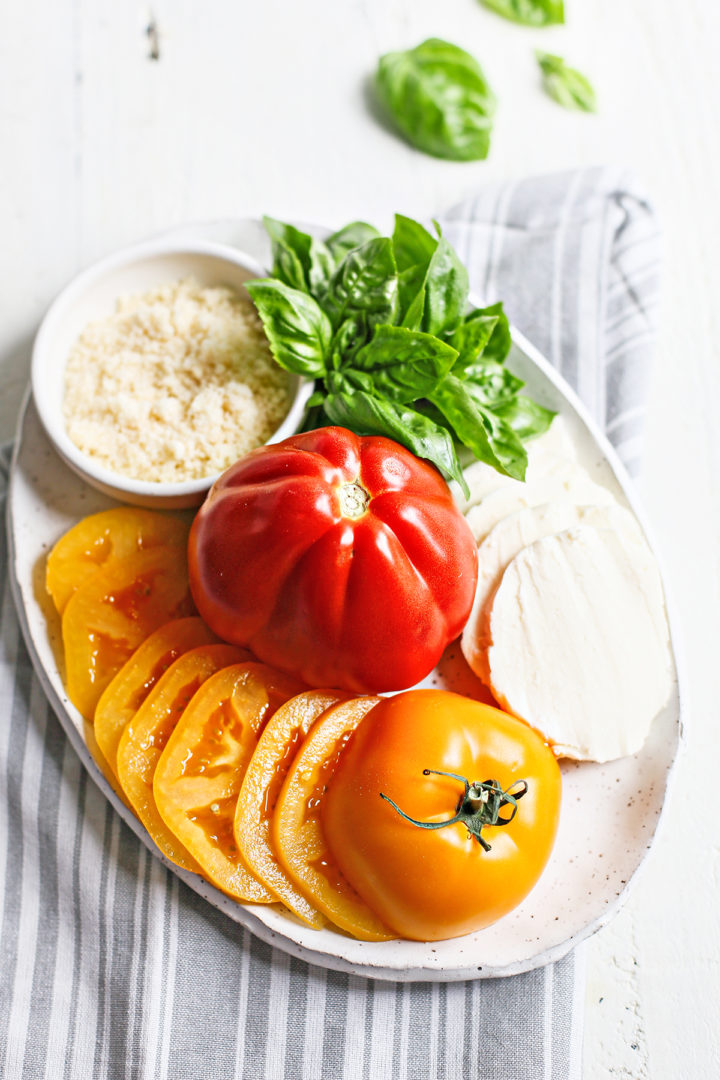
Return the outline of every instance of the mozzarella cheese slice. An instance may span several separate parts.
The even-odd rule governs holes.
[[[463,473],[470,490],[470,497],[466,499],[456,482],[451,482],[450,487],[456,502],[464,515],[472,507],[483,501],[487,496],[500,489],[522,489],[526,482],[533,481],[576,459],[575,449],[563,417],[556,416],[547,432],[527,443],[528,462],[525,481],[515,480],[498,472],[491,466],[477,460],[464,469]]]
[[[523,509],[558,501],[579,505],[606,505],[615,503],[614,497],[609,490],[592,480],[584,468],[576,462],[561,459],[554,462],[543,475],[529,476],[526,482],[512,481],[487,495],[481,503],[472,507],[466,514],[466,519],[477,542],[481,543],[494,527],[507,516]]]
[[[542,538],[522,549],[508,564],[489,603],[485,607],[488,679],[498,702],[543,734],[558,756],[603,762],[637,752],[641,748],[653,720],[666,701],[671,685],[669,635],[659,574],[647,546],[613,530],[583,525]]]
[[[582,525],[613,530],[621,534],[625,542],[644,546],[646,550],[642,556],[651,562],[652,558],[636,519],[630,512],[616,504],[579,506],[567,501],[558,501],[516,511],[501,520],[488,534],[478,547],[478,578],[473,607],[461,639],[462,651],[471,669],[485,681],[489,681],[486,657],[487,642],[484,638],[484,610],[510,561],[524,548],[544,537]]]

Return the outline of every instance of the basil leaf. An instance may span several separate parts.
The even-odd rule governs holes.
[[[439,336],[449,333],[462,321],[466,309],[469,285],[467,272],[454,249],[442,235],[437,224],[438,238],[434,238],[417,222],[398,216],[393,241],[395,251],[399,253],[398,266],[402,267],[399,275],[400,323],[407,328]]]
[[[370,328],[380,323],[394,323],[398,310],[398,287],[397,270],[393,253],[392,242],[389,238],[374,238],[346,255],[333,274],[323,304],[325,310],[336,327],[348,317],[363,313]]]
[[[561,57],[536,50],[536,55],[542,74],[543,87],[548,95],[561,105],[570,109],[576,109],[588,112],[595,112],[597,107],[595,91],[587,78],[574,68],[569,67]]]
[[[317,297],[325,288],[332,272],[333,264],[330,254],[325,244],[293,226],[265,216],[263,222],[271,240],[273,259],[273,276],[292,288],[309,293]]]
[[[469,392],[480,405],[492,407],[496,411],[495,407],[510,401],[524,385],[523,381],[513,374],[503,365],[491,360],[480,357],[477,361],[467,366],[463,371],[461,376],[467,387]]]
[[[438,245],[438,239],[432,236],[419,222],[400,214],[396,214],[393,235],[393,248],[398,271],[403,272],[420,264],[423,268],[427,267]]]
[[[484,6],[510,20],[521,24],[538,27],[564,23],[564,5],[563,0],[481,0]]]
[[[466,316],[465,324],[483,320],[489,317],[493,317],[497,320],[489,340],[483,351],[483,359],[492,360],[503,364],[512,346],[512,340],[508,318],[504,312],[502,303],[497,303],[488,307],[475,309]]]
[[[483,314],[473,319],[467,319],[453,332],[448,341],[458,352],[458,357],[453,369],[458,375],[480,357],[490,340],[498,320],[497,316]]]
[[[377,93],[400,130],[410,143],[426,153],[445,159],[467,161],[487,158],[496,99],[479,64],[472,56],[456,45],[432,37],[409,51],[388,53],[380,58],[376,79]]]
[[[510,426],[498,416],[497,412],[489,409],[480,408],[480,413],[488,433],[492,450],[496,458],[500,463],[501,470],[511,477],[518,480],[524,480],[528,462],[527,453],[519,438]]]
[[[336,265],[350,252],[371,240],[379,237],[380,233],[372,226],[364,222],[358,221],[349,224],[328,237],[325,243]]]
[[[372,341],[357,352],[352,367],[344,367],[341,374],[355,385],[395,402],[407,403],[428,396],[450,370],[457,356],[456,350],[434,336],[400,327],[382,325],[377,327]],[[360,372],[364,378],[357,378]]]
[[[447,376],[430,397],[430,401],[435,405],[451,424],[460,441],[472,451],[476,458],[491,465],[499,471],[516,479],[523,480],[527,464],[527,455],[520,441],[510,426],[476,400],[465,383],[452,374]]]
[[[401,271],[398,275],[399,322],[403,327],[413,330],[419,330],[423,320],[425,304],[425,278],[428,267],[418,264]]]
[[[325,399],[324,408],[326,414],[333,423],[346,427],[362,435],[382,435],[399,442],[418,456],[432,462],[447,479],[455,479],[461,486],[467,498],[469,493],[457,456],[452,438],[448,431],[417,411],[361,391],[331,394]]]
[[[424,284],[425,300],[421,329],[426,332],[440,336],[453,331],[464,318],[469,290],[468,274],[453,247],[441,234],[437,225],[439,236],[438,244],[429,262]]]
[[[443,377],[452,367],[457,357],[457,349],[433,335],[393,325],[380,325],[375,328],[373,339],[358,352],[354,363],[357,368],[370,371],[402,365],[418,366],[431,365],[436,377]]]
[[[316,377],[324,374],[332,335],[332,328],[329,320],[317,302],[309,295],[274,279],[260,279],[247,282],[246,287],[259,313],[274,357],[279,365],[289,371],[309,377]]]
[[[356,353],[369,339],[368,321],[364,312],[359,312],[349,316],[341,323],[333,337],[330,350],[332,368],[338,370],[345,364],[352,362]]]
[[[497,406],[493,410],[498,417],[508,425],[521,440],[531,439],[545,432],[549,427],[556,413],[540,405],[525,395],[517,395],[512,399]]]

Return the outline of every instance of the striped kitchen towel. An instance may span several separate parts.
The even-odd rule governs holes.
[[[405,1080],[503,1077],[507,1080],[567,1080],[579,1077],[583,1002],[582,949],[553,965],[512,978],[447,984],[398,984],[366,980],[311,967],[265,945],[203,901],[153,858],[113,811],[83,769],[44,698],[21,639],[8,584],[8,559],[3,535],[0,554],[0,1075],[6,1080],[155,1080]],[[605,427],[631,471],[638,471],[644,382],[654,338],[659,260],[656,222],[633,180],[614,169],[592,169],[490,187],[444,217],[443,226],[469,267],[473,286],[485,301],[503,298],[511,318],[565,375]]]

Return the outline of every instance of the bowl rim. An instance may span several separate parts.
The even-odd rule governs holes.
[[[44,389],[43,374],[55,330],[59,321],[91,285],[116,269],[167,255],[207,256],[264,277],[270,273],[254,257],[231,245],[212,241],[185,241],[178,239],[156,239],[125,246],[95,262],[80,272],[67,283],[48,307],[34,338],[31,357],[31,384],[33,397],[41,423],[54,446],[67,463],[89,479],[115,491],[131,496],[162,498],[196,495],[208,490],[224,470],[220,470],[205,477],[173,482],[135,479],[113,471],[95,462],[75,445],[67,434],[62,412],[53,405]],[[312,389],[312,381],[296,375],[297,385],[286,415],[267,441],[272,443],[292,434],[296,431]]]

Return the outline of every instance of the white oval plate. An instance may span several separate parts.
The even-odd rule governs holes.
[[[682,738],[679,685],[676,677],[669,703],[655,721],[649,738],[639,754],[606,764],[563,762],[563,802],[559,831],[553,855],[538,885],[520,907],[488,929],[465,937],[427,944],[409,941],[359,942],[331,929],[312,930],[277,907],[238,904],[199,877],[167,861],[97,767],[89,748],[92,731],[69,701],[62,682],[60,622],[44,589],[45,558],[52,544],[81,517],[117,504],[82,482],[58,457],[44,434],[30,398],[21,417],[11,475],[8,514],[12,586],[25,638],[39,679],[85,768],[132,830],[164,864],[204,898],[265,941],[311,963],[372,977],[402,981],[448,981],[513,975],[561,958],[570,948],[606,923],[618,910],[653,840],[664,804],[669,778]],[[542,356],[517,333],[508,365],[526,381],[530,395],[563,415],[585,468],[636,513],[648,533],[622,464],[577,398]],[[269,253],[263,229],[255,219],[213,223],[175,231],[178,240],[208,240],[236,244],[267,265]],[[425,684],[448,687],[471,696],[482,696],[483,689],[453,644]],[[670,622],[676,658],[677,644],[671,612]]]

